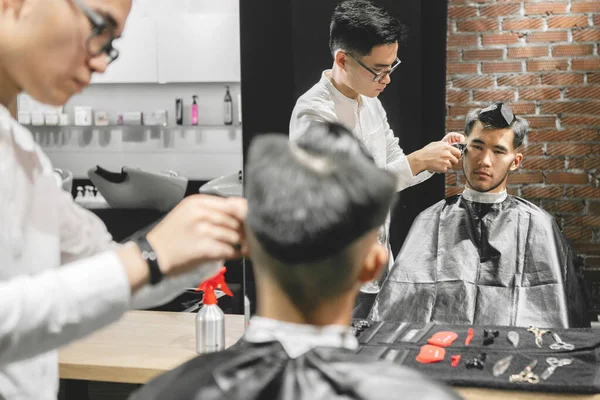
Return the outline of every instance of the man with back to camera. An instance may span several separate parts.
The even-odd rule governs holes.
[[[366,0],[348,0],[337,5],[331,19],[329,47],[334,59],[333,68],[323,72],[319,81],[307,92],[299,98],[293,111],[290,123],[290,140],[296,140],[302,136],[311,122],[316,121],[339,122],[351,129],[371,153],[377,166],[391,172],[396,176],[398,191],[425,181],[435,173],[444,173],[458,162],[461,154],[459,150],[451,146],[452,143],[461,142],[465,139],[460,133],[450,133],[440,141],[432,143],[410,154],[405,155],[387,120],[387,115],[378,97],[391,81],[391,75],[401,64],[397,56],[399,41],[403,40],[401,23],[380,6]],[[389,218],[382,230],[383,241],[388,242]]]
[[[463,193],[441,201],[421,213],[414,222],[392,270],[383,285],[370,314],[370,319],[454,324],[553,327],[586,327],[590,325],[586,308],[586,297],[581,268],[553,217],[537,206],[521,198],[507,194],[506,187],[509,173],[518,169],[524,156],[519,151],[528,130],[528,121],[514,115],[510,107],[502,103],[495,103],[486,108],[473,110],[466,116],[465,133],[468,142],[462,164],[467,186]]]
[[[361,143],[350,131],[338,124],[315,122],[297,143],[289,142],[284,135],[268,135],[255,139],[250,148],[246,176],[246,190],[249,209],[245,227],[247,242],[257,281],[258,313],[251,320],[244,338],[232,348],[221,352],[200,356],[155,379],[133,395],[132,400],[173,399],[309,399],[313,400],[356,399],[421,399],[442,400],[458,398],[454,393],[428,380],[418,373],[389,362],[379,361],[355,353],[359,344],[349,328],[354,300],[362,284],[377,277],[387,263],[387,251],[378,241],[379,228],[386,219],[396,188],[394,175],[377,167]]]

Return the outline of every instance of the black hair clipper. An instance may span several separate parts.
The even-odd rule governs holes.
[[[464,154],[465,151],[467,146],[463,143],[455,143],[451,145],[461,151],[461,155]]]

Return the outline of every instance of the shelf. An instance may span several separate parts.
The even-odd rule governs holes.
[[[205,124],[201,125],[169,125],[165,126],[161,125],[116,125],[98,126],[94,125],[90,126],[66,125],[22,125],[32,132],[36,131],[54,131],[58,129],[133,129],[165,129],[169,130],[192,129],[211,129],[215,128],[232,129],[241,129],[242,125],[237,124],[231,125],[226,125],[222,124],[216,125],[208,125]]]
[[[99,127],[61,126],[55,127],[47,126],[30,128],[35,141],[46,151],[73,152],[119,152],[123,151],[136,152],[175,151],[186,152],[230,152],[241,153],[242,139],[241,126],[187,126],[171,127],[149,126],[109,126]]]
[[[177,126],[173,127],[155,126],[113,126],[98,126],[36,126],[31,128],[34,139],[49,157],[54,166],[72,171],[75,177],[87,177],[87,170],[98,164],[108,169],[118,170],[123,166],[137,167],[151,171],[174,170],[189,179],[208,180],[235,172],[242,168],[242,126]]]

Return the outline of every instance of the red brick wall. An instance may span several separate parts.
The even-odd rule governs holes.
[[[464,127],[464,116],[469,109],[484,106],[492,101],[505,101],[511,103],[515,112],[529,120],[532,128],[523,152],[525,156],[522,170],[510,176],[509,192],[525,198],[541,206],[555,216],[578,253],[586,256],[586,268],[600,269],[600,0],[549,0],[545,1],[487,0],[449,0],[447,67],[447,129],[463,131]],[[446,196],[462,192],[464,180],[461,169],[446,176]]]

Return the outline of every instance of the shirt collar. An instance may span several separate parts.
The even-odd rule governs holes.
[[[348,326],[338,325],[317,326],[305,324],[297,324],[285,322],[263,317],[255,316],[250,321],[249,326],[245,334],[245,340],[249,342],[258,343],[277,341],[281,343],[289,357],[296,358],[317,347],[328,347],[343,348],[353,350],[358,348],[358,342]]]
[[[506,190],[498,193],[490,193],[478,192],[470,188],[466,187],[462,195],[466,200],[478,203],[483,203],[487,204],[500,203],[506,199],[508,195]]]
[[[322,85],[324,85],[329,92],[339,101],[345,104],[357,107],[360,109],[364,106],[364,100],[362,99],[362,95],[360,95],[358,100],[350,98],[345,95],[335,87],[331,80],[327,77],[326,73],[330,73],[332,70],[323,71],[322,76],[320,81]]]
[[[6,136],[14,138],[14,142],[23,150],[27,152],[35,152],[35,142],[30,131],[14,120],[7,108],[0,104],[0,136]]]

